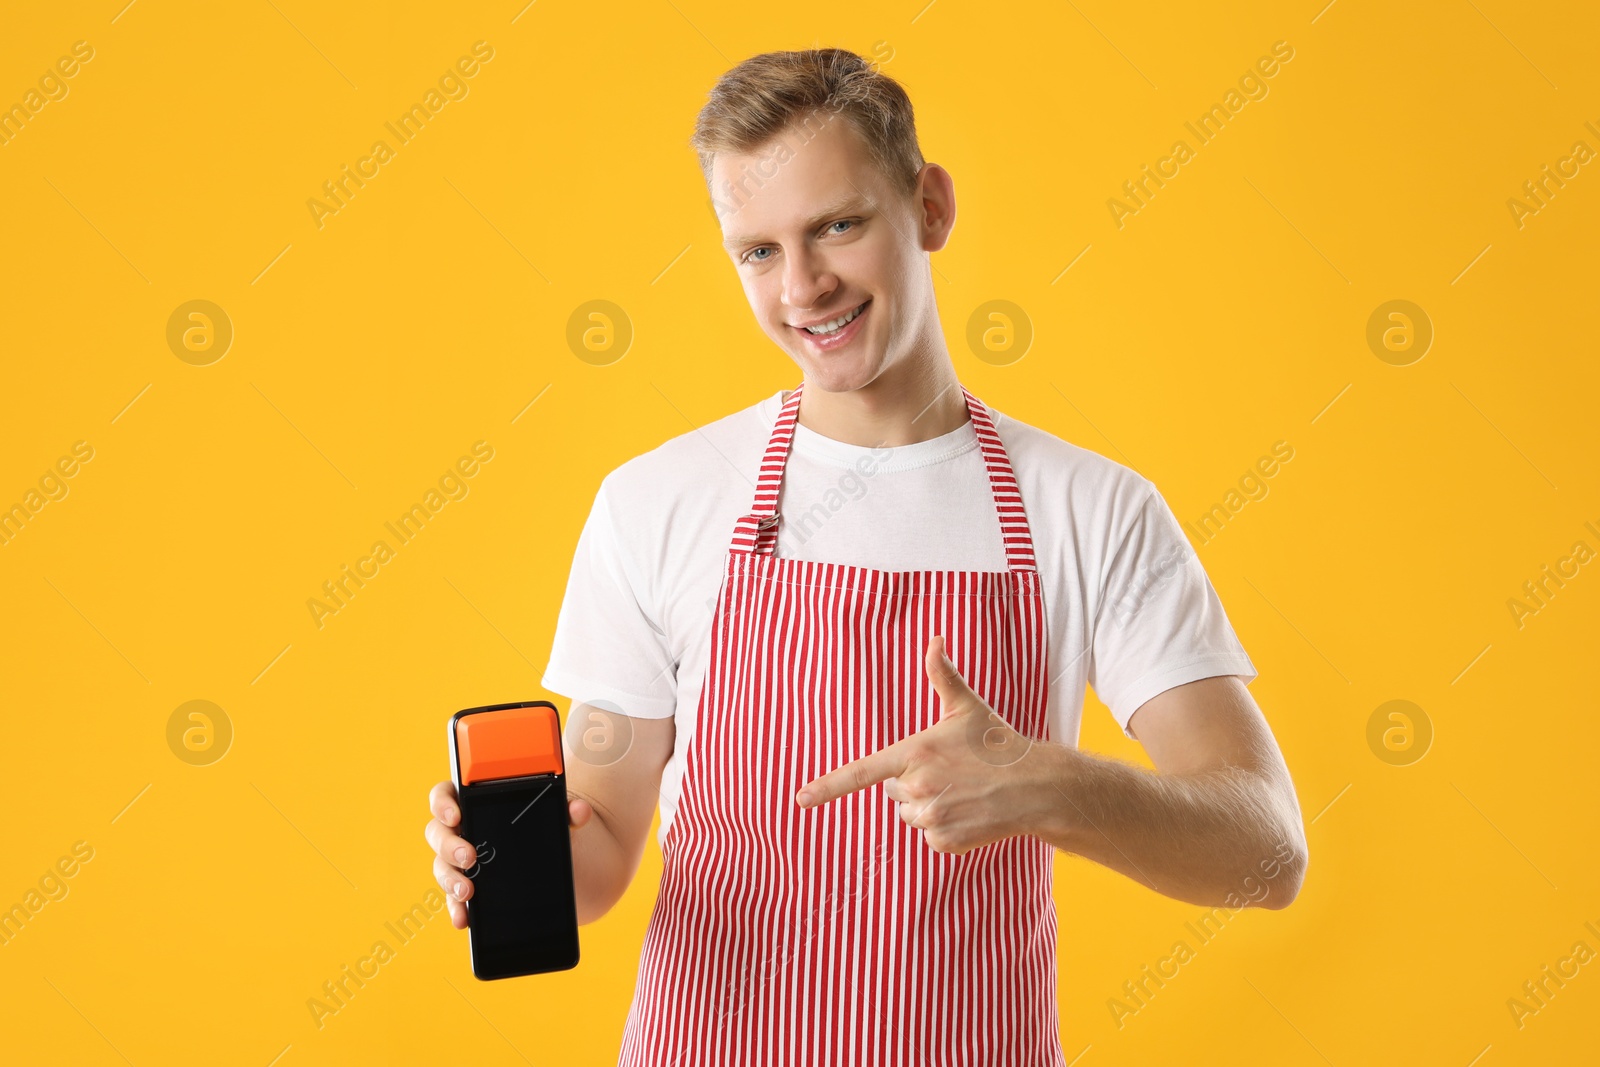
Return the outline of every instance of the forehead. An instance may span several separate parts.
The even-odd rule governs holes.
[[[750,153],[718,153],[713,160],[711,179],[712,202],[729,247],[749,240],[770,238],[792,230],[802,229],[828,212],[856,199],[868,205],[882,201],[884,179],[859,135],[843,115],[824,111],[808,120],[789,127]]]

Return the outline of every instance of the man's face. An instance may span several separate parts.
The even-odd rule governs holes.
[[[761,329],[795,360],[807,380],[830,392],[863,388],[908,351],[934,308],[913,200],[889,184],[846,117],[824,111],[805,124],[793,126],[752,154],[717,154],[712,167],[712,193],[728,251]],[[803,327],[833,322],[854,312],[855,318],[830,334],[813,334]]]

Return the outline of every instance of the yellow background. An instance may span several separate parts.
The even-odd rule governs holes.
[[[1506,1002],[1600,927],[1594,694],[1600,565],[1591,561],[1519,629],[1506,603],[1600,525],[1593,414],[1600,164],[1590,162],[1520,228],[1506,203],[1581,140],[1600,151],[1600,21],[1590,5],[1300,3],[1189,5],[828,3],[766,8],[704,0],[371,5],[112,1],[8,11],[0,46],[0,103],[18,102],[79,39],[95,54],[0,152],[4,226],[0,506],[19,502],[78,440],[95,454],[1,551],[8,823],[0,905],[17,903],[78,840],[95,853],[0,953],[8,1062],[613,1064],[661,863],[655,840],[625,901],[583,933],[578,971],[485,984],[471,978],[466,940],[441,913],[319,1030],[305,1004],[434,887],[422,834],[427,786],[448,774],[444,722],[458,708],[536,697],[575,540],[601,476],[631,456],[799,381],[796,366],[758,331],[719,240],[687,138],[702,98],[722,70],[757,51],[835,44],[875,55],[914,98],[924,152],[956,176],[959,223],[934,277],[961,380],[999,410],[1136,467],[1193,523],[1280,439],[1296,454],[1199,554],[1261,676],[1252,687],[1286,753],[1309,829],[1310,871],[1289,910],[1241,912],[1120,1029],[1107,1006],[1203,912],[1064,854],[1057,862],[1062,1046],[1076,1063],[1565,1064],[1592,1058],[1600,965],[1592,961],[1519,1028]],[[495,454],[428,527],[319,630],[305,605],[481,439]],[[306,205],[480,39],[495,56],[342,210],[318,227]],[[1278,40],[1295,56],[1120,230],[1106,203],[1158,158]],[[1366,345],[1368,316],[1392,298],[1424,308],[1436,337],[1420,362],[1392,367]],[[594,298],[618,303],[635,330],[627,355],[604,366],[577,358],[565,339],[572,310]],[[235,734],[220,762],[191,767],[167,747],[167,720],[190,699],[222,707]],[[196,298],[221,306],[235,333],[223,359],[195,367],[167,347],[168,317]],[[992,366],[965,344],[969,315],[990,299],[1021,307],[1035,334],[1022,359]],[[1416,703],[1435,732],[1420,762],[1386,764],[1366,741],[1373,710],[1394,698]],[[1091,696],[1084,747],[1145,763]]]

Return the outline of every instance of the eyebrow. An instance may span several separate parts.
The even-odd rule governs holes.
[[[865,206],[865,200],[858,194],[853,194],[838,201],[806,219],[803,224],[804,228],[810,229],[835,216],[847,211],[859,209]],[[731,248],[765,239],[755,235],[741,235],[722,241],[724,248]]]

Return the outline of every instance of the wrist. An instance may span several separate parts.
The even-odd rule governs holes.
[[[1075,781],[1081,778],[1090,759],[1074,747],[1057,742],[1035,739],[1026,754],[1015,766],[1019,773],[1014,781],[1014,795],[1009,799],[1015,818],[1016,833],[1034,836],[1066,851],[1075,851],[1081,839],[1082,816],[1071,794]]]

